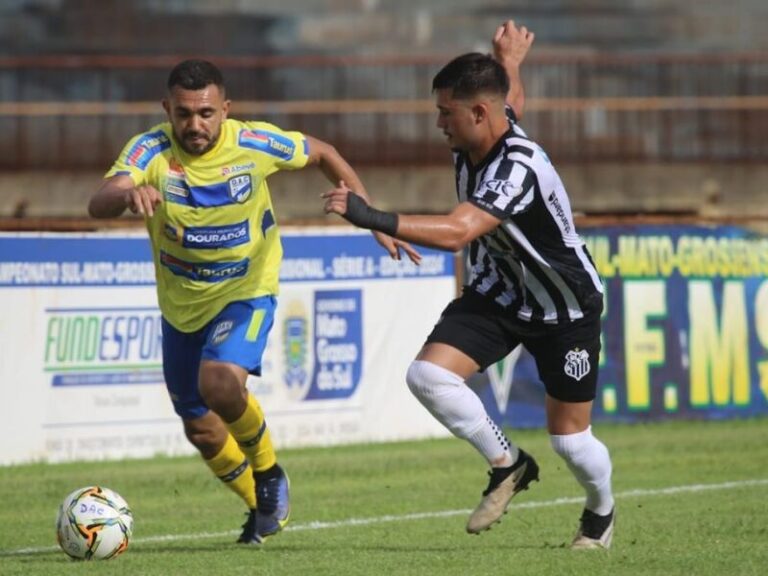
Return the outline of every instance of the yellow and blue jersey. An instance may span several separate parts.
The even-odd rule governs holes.
[[[214,147],[203,155],[197,156],[186,153],[173,138],[171,123],[160,124],[130,140],[104,178],[122,174],[131,176],[135,185],[152,185],[163,195],[164,201],[146,222],[153,249],[160,309],[168,322],[180,331],[191,332],[202,328],[230,302],[277,294],[282,249],[266,178],[277,171],[303,168],[308,162],[307,138],[299,132],[287,132],[265,122],[245,122],[229,119],[222,124],[220,138]]]

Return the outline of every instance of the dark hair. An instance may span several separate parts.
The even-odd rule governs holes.
[[[432,91],[443,89],[452,89],[452,97],[458,99],[468,99],[482,93],[496,94],[505,99],[509,89],[509,79],[503,66],[487,54],[475,53],[468,53],[454,59],[444,66],[435,76],[432,83]]]
[[[208,61],[195,59],[190,59],[181,62],[175,66],[169,75],[167,85],[169,90],[175,86],[179,86],[184,89],[189,90],[199,90],[213,84],[222,89],[224,88],[224,80],[221,71],[212,63]]]

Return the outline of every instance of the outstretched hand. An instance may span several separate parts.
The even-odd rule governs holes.
[[[347,203],[348,193],[351,192],[342,179],[337,186],[321,194],[321,198],[325,199],[324,212],[327,214],[337,214],[344,217],[347,211]]]
[[[518,66],[523,62],[533,42],[535,37],[534,33],[529,31],[525,26],[517,27],[514,20],[509,20],[497,28],[493,38],[493,49],[496,60],[503,64],[510,64]]]
[[[332,189],[325,192],[321,196],[325,201],[324,208],[325,214],[337,214],[345,218],[351,223],[359,226],[360,222],[350,214],[348,214],[350,194],[354,194],[346,185],[344,181],[340,181],[338,185]],[[414,264],[420,264],[421,260],[421,254],[408,243],[385,233],[374,230],[372,232],[377,242],[389,253],[390,257],[396,260],[400,260],[402,256],[401,249]],[[361,202],[365,202],[364,206],[368,205],[366,199],[359,197]]]
[[[419,265],[422,258],[421,254],[409,243],[387,235],[381,232],[373,231],[374,238],[389,254],[392,259],[397,260],[401,260],[402,256],[401,249],[415,265]]]
[[[162,196],[159,191],[152,186],[148,185],[143,185],[132,188],[126,192],[125,202],[128,209],[135,214],[137,213],[148,217],[152,217],[155,209],[162,201]]]

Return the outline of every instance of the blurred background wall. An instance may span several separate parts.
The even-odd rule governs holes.
[[[443,211],[455,203],[450,156],[438,129],[429,88],[433,74],[451,57],[470,50],[489,51],[493,30],[508,17],[536,31],[536,42],[523,73],[529,104],[521,125],[542,144],[560,170],[577,211],[590,214],[700,214],[722,218],[765,213],[768,112],[768,4],[762,0],[699,3],[668,0],[286,0],[2,0],[0,10],[0,217],[17,221],[41,217],[83,218],[87,200],[128,138],[165,119],[160,104],[168,71],[178,60],[192,55],[210,58],[224,69],[236,117],[267,120],[332,142],[357,167],[380,206],[405,211]],[[317,174],[278,175],[271,183],[276,207],[283,222],[322,218],[317,194],[328,186]]]

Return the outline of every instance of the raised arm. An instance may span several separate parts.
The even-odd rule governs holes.
[[[529,31],[525,26],[517,27],[513,20],[509,20],[497,28],[493,38],[493,50],[495,59],[505,68],[510,81],[510,88],[506,102],[513,110],[517,119],[522,118],[525,101],[524,89],[520,75],[519,68],[526,56],[535,38],[534,33]]]

